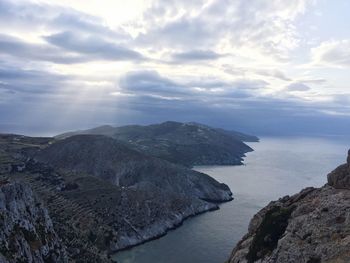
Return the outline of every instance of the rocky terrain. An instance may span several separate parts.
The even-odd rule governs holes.
[[[253,150],[243,142],[259,141],[257,137],[233,131],[227,131],[222,129],[212,128],[208,126],[196,123],[186,123],[172,122],[168,121],[163,123],[145,126],[135,125],[117,127],[107,126],[103,126],[88,130],[66,133],[55,137],[60,139],[79,134],[97,134],[111,137],[126,144],[136,150],[145,154],[150,155],[164,159],[174,163],[181,164],[190,167],[196,165],[240,165],[246,153]]]
[[[350,150],[349,152],[346,164],[340,166],[328,175],[328,183],[324,186],[320,188],[306,188],[296,195],[283,197],[277,201],[272,202],[255,215],[251,221],[249,227],[248,232],[234,249],[228,262],[231,263],[257,262],[262,263],[283,263],[287,262],[314,263],[319,263],[323,262],[332,263],[343,263],[350,262]]]
[[[53,247],[62,253],[56,256],[71,262],[110,262],[109,254],[163,235],[170,229],[178,226],[187,218],[206,211],[218,209],[218,203],[232,200],[230,189],[225,185],[204,174],[189,169],[139,152],[112,138],[100,135],[79,135],[60,140],[52,138],[35,138],[17,135],[0,135],[0,180],[12,184],[19,184],[33,191],[35,196],[39,196],[52,223],[53,238],[57,238],[57,242],[40,250],[43,256],[49,255],[45,252]],[[2,254],[6,257],[6,248]]]
[[[60,239],[54,229],[52,221],[47,210],[42,203],[33,193],[29,186],[18,183],[11,183],[5,179],[0,182],[0,225],[1,229],[0,234],[0,262],[64,262],[68,262],[68,260],[65,249]]]

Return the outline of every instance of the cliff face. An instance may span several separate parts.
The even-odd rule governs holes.
[[[0,262],[33,262],[37,263],[44,262],[68,262],[68,260],[64,246],[54,230],[52,221],[47,211],[42,202],[35,197],[30,187],[19,183],[10,183],[3,179],[0,184]]]
[[[218,209],[218,202],[228,201],[232,199],[230,189],[207,175],[193,171],[184,167],[138,152],[111,138],[99,135],[80,135],[57,141],[52,138],[41,139],[15,135],[0,135],[0,178],[7,178],[11,181],[18,181],[26,183],[40,196],[48,210],[55,230],[66,247],[70,262],[111,262],[107,254],[166,234],[168,230],[180,225],[185,218],[210,210]]]
[[[108,249],[113,251],[131,246],[165,234],[168,230],[175,227],[188,217],[210,210],[218,209],[217,202],[222,202],[232,200],[230,189],[207,175],[152,157],[143,154],[128,148],[109,137],[98,135],[77,135],[54,143],[36,154],[35,158],[60,171],[65,185],[75,185],[68,191],[58,191],[58,194],[63,195],[71,200],[82,204],[99,215],[98,221],[107,227],[105,232],[111,233],[111,237],[107,244],[101,244],[101,248]],[[96,218],[91,212],[86,218],[91,218],[92,226]],[[92,230],[95,236],[103,235]]]
[[[299,193],[293,196],[287,196],[271,203],[255,215],[251,221],[249,227],[248,232],[237,245],[234,249],[228,263],[258,262],[263,263],[278,262],[282,263],[287,262],[309,263],[332,262],[350,262],[350,151],[346,164],[340,166],[328,175],[328,184],[320,188],[306,188]]]

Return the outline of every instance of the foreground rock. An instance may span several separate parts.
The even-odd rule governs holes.
[[[196,165],[238,165],[242,164],[244,154],[253,150],[243,142],[258,141],[257,137],[237,132],[214,128],[204,125],[196,123],[182,123],[169,121],[164,123],[145,126],[133,125],[119,127],[103,126],[88,130],[66,133],[56,137],[60,139],[79,134],[87,134],[104,135],[113,138],[126,144],[136,150],[145,154],[154,156],[175,163],[190,167]]]
[[[248,232],[234,249],[228,262],[232,263],[255,262],[265,263],[276,262],[284,263],[287,262],[314,263],[327,262],[331,263],[346,262],[350,262],[350,186],[349,182],[350,178],[350,156],[346,164],[342,165],[328,175],[328,184],[321,188],[307,188],[292,197],[287,196],[277,201],[272,202],[255,215],[250,223]]]
[[[60,239],[54,230],[52,221],[47,210],[39,199],[35,197],[30,187],[17,183],[10,183],[3,179],[0,184],[0,262],[33,262],[37,263],[44,262],[68,262],[68,258],[64,247]]]

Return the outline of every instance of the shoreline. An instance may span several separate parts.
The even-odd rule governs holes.
[[[123,248],[111,251],[107,254],[113,259],[112,260],[116,262],[117,261],[112,258],[116,255],[120,252],[130,250],[133,248],[144,244],[161,238],[165,236],[171,231],[173,231],[177,229],[182,226],[185,221],[203,214],[220,210],[220,205],[234,200],[234,199],[231,195],[231,199],[222,201],[220,202],[210,202],[210,204],[216,205],[207,209],[197,212],[193,213],[195,214],[190,214],[181,218],[179,222],[175,222],[171,227],[167,228],[162,232],[154,236],[144,240],[139,243],[132,245],[127,246]]]

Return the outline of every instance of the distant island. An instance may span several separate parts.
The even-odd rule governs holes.
[[[205,174],[189,169],[193,165],[224,164],[241,165],[244,154],[253,150],[243,141],[258,141],[257,137],[210,127],[195,123],[166,122],[161,124],[142,126],[135,125],[119,127],[103,126],[90,130],[67,133],[53,137],[29,137],[21,135],[5,134],[0,135],[0,247],[0,262],[111,262],[110,253],[133,246],[164,235],[170,229],[177,227],[187,218],[208,211],[218,209],[218,203],[232,200],[232,194],[228,186],[217,181]]]

